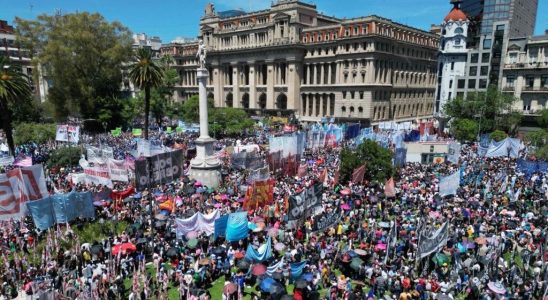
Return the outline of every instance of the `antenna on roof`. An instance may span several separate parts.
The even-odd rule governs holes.
[[[31,14],[34,6],[32,3],[31,3],[29,3],[29,7]]]

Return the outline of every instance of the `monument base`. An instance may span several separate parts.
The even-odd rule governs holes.
[[[216,188],[220,185],[221,179],[221,163],[218,157],[214,156],[214,145],[215,139],[208,137],[200,137],[195,141],[197,154],[195,158],[191,160],[190,165],[189,178],[200,182],[207,187]]]

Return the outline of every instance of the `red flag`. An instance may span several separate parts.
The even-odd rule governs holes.
[[[334,175],[333,184],[333,186],[337,185],[339,181],[339,178],[340,174],[339,169],[337,169]]]
[[[355,169],[354,170],[352,174],[352,182],[355,183],[359,183],[363,182],[364,177],[365,173],[365,164]]]
[[[319,181],[321,182],[325,182],[325,181],[327,177],[327,170],[325,167],[319,177]]]
[[[391,178],[387,180],[387,181],[384,188],[384,192],[386,197],[396,197],[395,186],[395,184],[393,178]]]

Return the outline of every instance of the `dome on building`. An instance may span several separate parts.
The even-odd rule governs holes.
[[[461,21],[467,20],[467,16],[466,15],[463,11],[456,7],[455,6],[445,18],[444,20],[445,22],[452,21],[456,21],[463,20]]]

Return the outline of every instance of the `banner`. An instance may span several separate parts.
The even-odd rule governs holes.
[[[33,157],[21,155],[23,156],[18,157],[13,163],[14,166],[19,167],[28,167],[32,166],[32,158]]]
[[[439,193],[442,197],[444,196],[451,195],[455,195],[460,185],[460,175],[458,171],[451,175],[444,177],[443,176],[440,180],[439,187]]]
[[[418,249],[419,257],[423,258],[429,255],[442,249],[446,245],[448,238],[448,222],[445,222],[439,229],[434,232],[426,232],[425,228],[419,232],[418,243]]]
[[[290,270],[291,278],[295,280],[299,278],[300,278],[303,273],[304,267],[306,266],[307,262],[308,261],[303,261],[301,262],[291,263],[290,266]]]
[[[384,190],[385,195],[387,198],[391,198],[396,197],[395,185],[394,180],[395,179],[391,178],[389,179],[388,179],[385,185]]]
[[[365,173],[365,165],[363,165],[355,169],[354,170],[352,174],[352,182],[356,184],[356,183],[359,184],[363,182]]]
[[[214,233],[215,229],[215,221],[220,217],[220,213],[217,209],[211,213],[206,215],[199,212],[190,217],[185,219],[181,219],[177,218],[175,226],[176,226],[176,235],[177,239],[182,239],[188,233],[193,231],[199,233],[199,234],[204,233],[208,236]]]
[[[395,154],[394,165],[401,168],[401,167],[405,166],[406,162],[406,158],[407,150],[406,148],[396,148]]]
[[[230,242],[239,241],[245,239],[249,235],[248,228],[248,223],[247,212],[246,211],[242,212],[230,213],[227,223],[226,234],[226,240]]]
[[[255,181],[252,186],[250,186],[246,192],[246,195],[243,207],[246,210],[251,210],[264,207],[272,203],[274,196],[273,194],[274,192],[273,188],[274,184],[272,181],[268,180],[266,181]]]
[[[87,146],[86,149],[87,158],[88,162],[90,162],[96,164],[105,164],[105,160],[102,157],[102,153],[101,149],[93,146]]]
[[[57,125],[56,130],[56,141],[66,142],[77,143],[79,142],[79,126],[61,125]]]
[[[148,186],[150,180],[150,184],[155,186],[159,184],[168,183],[178,178],[182,175],[183,165],[183,150],[175,150],[175,151],[158,154],[146,159],[135,161],[135,166],[136,186],[137,190],[142,190]],[[152,179],[149,179],[149,175],[148,160],[150,160],[152,167]]]
[[[457,164],[459,160],[460,156],[461,148],[461,144],[457,142],[454,142],[449,144],[447,157],[447,161]]]
[[[225,237],[228,220],[229,215],[224,215],[215,220],[214,227],[214,238],[221,237]]]
[[[288,219],[293,227],[296,222],[295,221],[302,219],[305,215],[310,216],[315,214],[316,210],[321,204],[322,195],[323,191],[323,183],[317,183],[312,186],[307,188],[303,191],[301,193],[290,196],[289,200]]]
[[[104,167],[87,167],[89,168],[84,168],[85,179],[85,183],[88,185],[94,184],[95,185],[102,185],[106,186],[110,188],[113,188],[113,184],[109,174],[109,172],[108,168]]]
[[[127,182],[129,181],[128,174],[128,173],[125,160],[115,160],[111,158],[111,159],[108,160],[108,169],[110,177],[110,179],[116,181]]]
[[[332,210],[334,211],[323,213],[318,215],[313,218],[312,230],[311,231],[313,232],[324,231],[329,228],[336,225],[339,221],[341,217],[341,213],[339,209]]]
[[[138,128],[134,128],[133,130],[132,128],[132,135],[135,136],[141,136],[142,134],[142,129]]]
[[[137,157],[150,157],[151,155],[151,145],[149,140],[141,139],[137,141]]]
[[[270,178],[270,174],[268,165],[262,168],[251,170],[249,177],[249,183],[251,183],[251,184],[256,181],[264,181],[269,179]]]
[[[95,218],[95,209],[93,205],[92,195],[91,192],[71,192],[66,194],[58,194],[46,197],[40,200],[28,202],[26,204],[33,218],[36,227],[42,230],[48,229],[56,223],[61,224],[67,223],[77,218],[84,218],[91,219]]]

